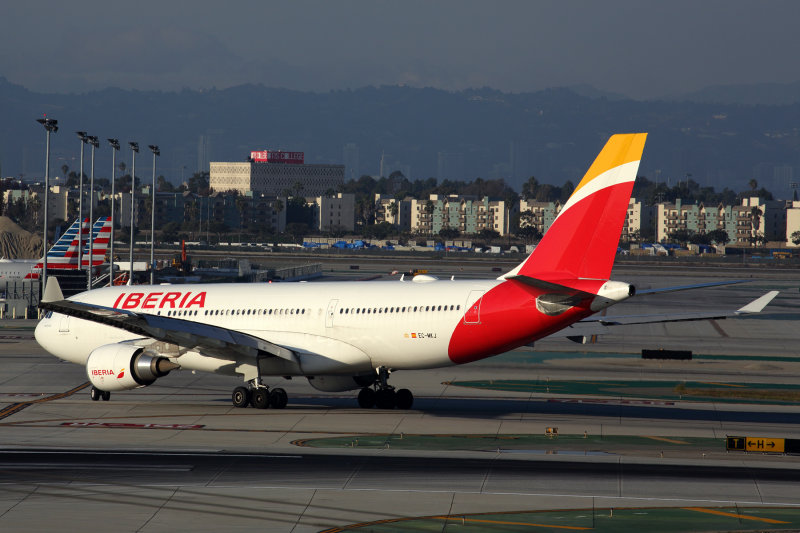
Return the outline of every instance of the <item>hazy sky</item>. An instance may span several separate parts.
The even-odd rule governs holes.
[[[250,82],[269,86],[316,91],[370,85],[403,84],[451,89],[487,86],[506,91],[523,92],[558,86],[585,84],[641,99],[691,91],[715,84],[798,81],[800,2],[793,0],[652,1],[640,0],[544,1],[404,0],[395,2],[311,0],[285,2],[220,0],[109,2],[86,0],[33,1],[5,3],[0,13],[0,76],[40,92],[79,92],[111,86],[133,89],[223,88]]]

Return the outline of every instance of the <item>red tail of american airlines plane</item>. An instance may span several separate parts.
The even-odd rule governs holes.
[[[407,388],[397,390],[387,382],[391,371],[432,368],[465,363],[498,354],[553,334],[576,338],[591,329],[610,325],[586,317],[635,295],[634,286],[609,279],[620,234],[645,141],[645,133],[612,136],[533,253],[515,269],[495,280],[441,280],[428,276],[417,276],[411,281],[302,283],[108,287],[63,299],[55,279],[49,281],[40,308],[49,311],[36,330],[36,340],[53,355],[86,366],[93,399],[109,399],[110,392],[148,386],[175,369],[198,370],[240,377],[247,385],[235,387],[231,399],[236,407],[283,408],[287,402],[286,391],[263,382],[293,376],[306,377],[315,388],[325,391],[359,390],[358,400],[361,407],[410,408],[414,397]],[[701,313],[674,316],[639,317],[620,324],[715,318],[761,310],[777,293],[769,293],[735,312]]]
[[[48,270],[78,270],[78,250],[82,247],[81,265],[84,269],[89,265],[90,239],[93,243],[92,254],[94,258],[91,265],[96,266],[103,264],[109,241],[110,231],[110,217],[101,217],[95,222],[90,235],[89,226],[89,219],[84,219],[80,226],[80,233],[78,219],[65,231],[47,253],[48,263]],[[44,262],[40,260],[0,260],[0,279],[38,279]]]

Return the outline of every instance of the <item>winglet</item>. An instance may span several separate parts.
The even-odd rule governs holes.
[[[59,284],[58,279],[54,276],[48,277],[46,286],[42,298],[39,300],[42,302],[51,302],[65,300]]]
[[[779,294],[779,291],[771,291],[744,306],[736,311],[736,314],[759,313]]]

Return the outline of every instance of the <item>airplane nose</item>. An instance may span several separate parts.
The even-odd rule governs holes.
[[[57,353],[53,350],[56,348],[53,344],[52,339],[53,341],[54,326],[55,322],[49,314],[42,319],[38,323],[34,331],[34,336],[38,344],[48,352],[55,356]]]

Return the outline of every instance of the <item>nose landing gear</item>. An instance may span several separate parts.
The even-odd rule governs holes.
[[[110,391],[102,391],[93,386],[90,390],[90,397],[92,401],[97,401],[101,399],[104,401],[110,401]]]
[[[365,387],[358,393],[358,400],[359,406],[366,409],[374,407],[381,409],[392,409],[396,408],[404,410],[410,409],[413,404],[413,395],[409,389],[401,389],[397,390],[392,386],[388,384],[388,379],[390,372],[389,368],[383,367],[377,368],[378,379],[373,386],[375,388]]]

